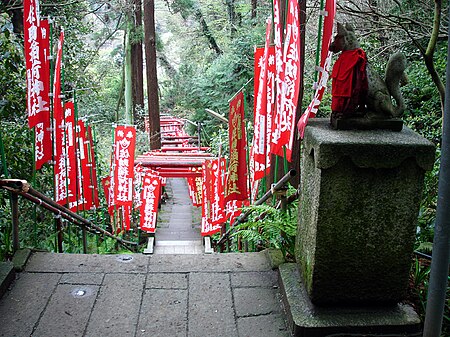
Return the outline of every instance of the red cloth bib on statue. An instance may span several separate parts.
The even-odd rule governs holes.
[[[349,98],[356,99],[357,104],[350,104],[356,107],[361,101],[358,96],[362,93],[367,93],[367,87],[368,89],[366,70],[367,60],[366,53],[360,48],[352,50],[343,51],[333,66],[332,75],[332,102],[331,107],[332,111],[336,111],[341,112],[346,110],[349,102]]]

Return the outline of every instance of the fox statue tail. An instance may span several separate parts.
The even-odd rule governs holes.
[[[392,96],[396,103],[396,105],[394,108],[394,117],[398,117],[404,112],[405,108],[405,104],[400,89],[401,86],[405,85],[408,81],[405,71],[406,67],[406,58],[404,54],[399,51],[391,56],[386,67],[385,82],[390,95]]]

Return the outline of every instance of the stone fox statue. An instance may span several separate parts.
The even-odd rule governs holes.
[[[330,46],[330,52],[342,52],[335,64],[332,73],[332,111],[337,117],[364,116],[373,119],[382,119],[398,117],[402,114],[405,108],[404,101],[399,87],[408,81],[405,72],[406,66],[406,57],[401,53],[392,54],[388,62],[384,81],[368,64],[365,52],[361,49],[353,28],[348,24],[344,25],[337,23],[337,34]],[[394,106],[392,98],[395,100]]]

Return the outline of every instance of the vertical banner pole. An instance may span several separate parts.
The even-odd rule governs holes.
[[[323,14],[324,6],[324,0],[321,0],[320,3],[319,23],[318,32],[317,44],[316,48],[315,63],[316,67],[320,67],[320,53],[321,51],[322,37],[323,17],[322,12]],[[317,83],[318,79],[319,72],[316,68],[314,78],[314,82]],[[313,89],[313,94],[314,96],[315,89]]]

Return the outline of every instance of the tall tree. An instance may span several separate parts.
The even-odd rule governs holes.
[[[132,78],[133,108],[134,122],[139,128],[144,129],[143,115],[142,113],[144,106],[143,73],[143,61],[142,40],[143,36],[142,15],[142,0],[133,0],[134,11],[133,20],[133,28],[131,32],[131,56]]]
[[[150,149],[157,149],[161,148],[160,124],[159,103],[157,73],[156,42],[154,7],[154,0],[144,0],[144,16],[145,38],[145,48],[146,64],[147,84],[148,106],[149,127]]]
[[[195,0],[185,0],[187,1],[174,0],[172,1],[166,0],[169,9],[175,13],[179,13],[186,22],[191,15],[196,19],[200,26],[202,34],[207,40],[211,49],[218,55],[224,54],[222,50],[219,46],[216,39],[207,22],[199,5],[200,4],[195,3]],[[227,0],[229,2],[233,0]]]

